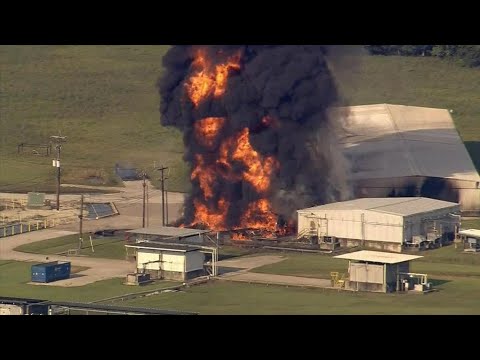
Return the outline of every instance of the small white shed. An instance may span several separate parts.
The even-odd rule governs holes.
[[[204,275],[205,254],[198,248],[186,245],[170,244],[160,244],[145,242],[141,242],[125,246],[136,250],[136,265],[138,273],[148,273],[152,279],[166,279],[170,280],[185,281],[200,276]]]

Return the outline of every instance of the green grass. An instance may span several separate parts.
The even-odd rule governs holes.
[[[63,183],[88,184],[91,177],[101,177],[107,186],[120,183],[113,173],[114,162],[122,162],[128,165],[150,169],[156,164],[163,163],[171,167],[169,189],[179,191],[188,191],[188,169],[182,159],[183,149],[181,133],[175,129],[161,127],[159,116],[159,97],[155,84],[162,72],[161,59],[169,46],[4,46],[0,47],[0,66],[2,70],[0,87],[0,191],[53,191],[55,179],[50,157],[15,154],[19,142],[41,143],[48,141],[48,136],[60,133],[69,138],[62,151]],[[333,66],[341,94],[351,104],[391,103],[454,109],[453,118],[476,166],[480,169],[480,70],[467,68],[432,57],[358,56],[348,64]],[[152,179],[158,178],[149,170]]]
[[[161,59],[168,46],[1,46],[0,51],[0,66],[2,70],[2,79],[0,83],[0,158],[0,187],[3,191],[36,190],[50,190],[54,184],[54,170],[51,164],[51,157],[36,156],[29,154],[17,155],[17,144],[21,142],[34,143],[46,143],[51,135],[61,134],[69,138],[62,150],[63,183],[87,183],[89,177],[102,177],[106,185],[116,185],[120,180],[113,175],[114,162],[121,162],[131,166],[152,168],[154,161],[163,163],[171,167],[169,187],[173,190],[185,190],[186,169],[182,159],[183,152],[181,134],[172,128],[164,128],[160,125],[159,106],[159,97],[155,84],[162,72]]]
[[[88,302],[107,298],[124,294],[156,289],[172,286],[179,283],[164,281],[158,281],[152,284],[140,287],[124,285],[122,283],[125,279],[113,279],[96,282],[85,286],[65,288],[63,287],[35,285],[28,284],[30,281],[30,271],[32,263],[26,262],[0,261],[0,292],[1,296],[35,298],[50,300],[65,301]]]
[[[480,277],[480,256],[472,254],[463,253],[461,249],[455,249],[453,245],[438,249],[426,251],[419,253],[423,258],[413,261],[411,265],[411,271],[414,272],[426,273],[437,278],[464,277]],[[334,271],[343,272],[347,272],[348,262],[340,259],[335,259],[331,256],[319,254],[305,254],[289,253],[286,260],[254,269],[251,271],[261,273],[288,275],[321,278],[330,278],[330,272]]]
[[[470,220],[462,220],[462,228],[464,229],[468,229],[472,228],[476,229],[480,229],[480,219],[472,219]]]
[[[100,237],[92,239],[94,250],[92,254],[90,243],[88,236],[85,236],[83,245],[81,251],[81,255],[89,256],[90,257],[116,259],[125,259],[126,255],[125,242],[124,238],[116,237]],[[78,248],[79,235],[67,235],[69,236],[60,237],[36,242],[19,246],[15,250],[29,253],[44,254],[55,254]]]
[[[305,289],[223,282],[218,281],[213,283],[192,287],[183,292],[171,293],[128,301],[124,305],[164,308],[198,312],[202,314],[375,314],[480,314],[480,309],[478,305],[478,294],[480,290],[480,279],[462,279],[449,282],[445,282],[437,285],[438,292],[425,295],[385,294],[339,292],[335,290]]]

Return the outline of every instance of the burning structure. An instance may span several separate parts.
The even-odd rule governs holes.
[[[327,48],[322,46],[258,45],[230,46],[173,46],[163,58],[165,74],[159,81],[161,121],[163,125],[176,127],[183,132],[186,151],[184,159],[190,164],[192,191],[185,203],[183,225],[208,228],[217,231],[248,229],[262,229],[267,237],[292,232],[297,209],[333,201],[344,200],[351,196],[347,178],[348,165],[335,139],[335,124],[329,118],[327,109],[338,102],[337,90],[326,61]]]

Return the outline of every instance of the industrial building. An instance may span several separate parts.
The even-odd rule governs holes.
[[[464,230],[458,231],[457,238],[459,242],[463,244],[463,248],[465,252],[480,252],[480,230],[476,229],[468,229]]]
[[[382,292],[384,293],[398,291],[425,291],[431,289],[431,284],[427,282],[427,274],[422,274],[410,273],[410,261],[423,257],[422,256],[399,254],[365,250],[336,256],[334,258],[349,260],[348,273],[348,278],[342,281],[342,287],[349,290],[360,291]]]
[[[126,245],[126,249],[133,249],[135,252],[137,274],[148,274],[151,279],[165,279],[186,281],[199,276],[206,275],[217,276],[218,246],[214,239],[209,236],[210,230],[202,230],[187,228],[183,228],[164,226],[157,226],[126,231],[135,237],[135,243],[130,245]]]
[[[194,247],[186,245],[177,245],[161,244],[150,242],[140,242],[132,245],[126,245],[127,248],[135,249],[136,253],[136,263],[137,273],[145,274],[149,274],[151,279],[163,279],[181,281],[186,281],[205,274],[204,264],[205,262],[205,256],[200,247]]]
[[[334,203],[298,210],[298,238],[308,238],[320,244],[330,243],[346,247],[361,246],[390,251],[401,252],[403,248],[410,246],[420,247],[429,247],[453,240],[460,223],[460,209],[459,204],[433,199],[418,197],[409,197],[405,198],[366,198]]]
[[[141,228],[127,231],[125,232],[135,237],[135,241],[156,241],[193,244],[198,244],[215,243],[215,240],[207,238],[211,230],[201,230],[188,228],[184,228],[164,226],[153,226],[149,227]]]
[[[466,148],[455,127],[450,111],[442,109],[385,104],[355,106],[331,109],[331,115],[337,124],[341,124],[338,129],[338,138],[343,147],[344,154],[350,160],[354,192],[356,197],[417,196],[421,196],[459,203],[463,214],[473,216],[480,214],[480,176]]]

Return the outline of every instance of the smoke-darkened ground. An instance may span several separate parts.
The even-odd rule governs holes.
[[[226,211],[226,227],[230,228],[241,225],[241,217],[248,213],[249,206],[256,201],[266,198],[275,213],[291,219],[297,209],[333,201],[346,199],[351,195],[347,180],[348,165],[336,143],[333,133],[334,123],[328,119],[327,109],[339,102],[339,96],[334,79],[327,65],[326,56],[328,48],[323,46],[279,45],[243,45],[239,46],[173,46],[163,58],[164,74],[159,82],[161,121],[163,125],[176,127],[184,133],[185,159],[190,165],[193,173],[201,160],[202,170],[210,169],[215,179],[201,183],[201,177],[197,176],[192,178],[192,192],[185,205],[185,223],[193,223],[201,205],[209,209],[210,215]],[[261,191],[259,185],[242,174],[246,174],[251,163],[236,156],[236,151],[244,146],[237,135],[247,130],[249,144],[258,155],[253,163],[259,159],[263,170],[256,173],[269,178],[268,186]],[[207,141],[200,139],[194,126],[206,118],[225,119],[217,122],[215,132]],[[199,78],[213,69],[217,69],[216,75],[206,82],[216,82],[216,87],[210,93],[205,88],[212,85],[194,83],[194,78]],[[227,159],[228,171],[219,165],[223,149],[227,149],[226,142],[230,147]],[[232,62],[221,75],[218,68]],[[221,88],[222,76],[227,78],[225,88]],[[222,201],[226,201],[230,206],[222,210]],[[192,94],[193,88],[202,94],[196,97]],[[271,168],[266,169],[268,160],[273,158]],[[206,194],[205,187],[212,191],[212,196]]]

